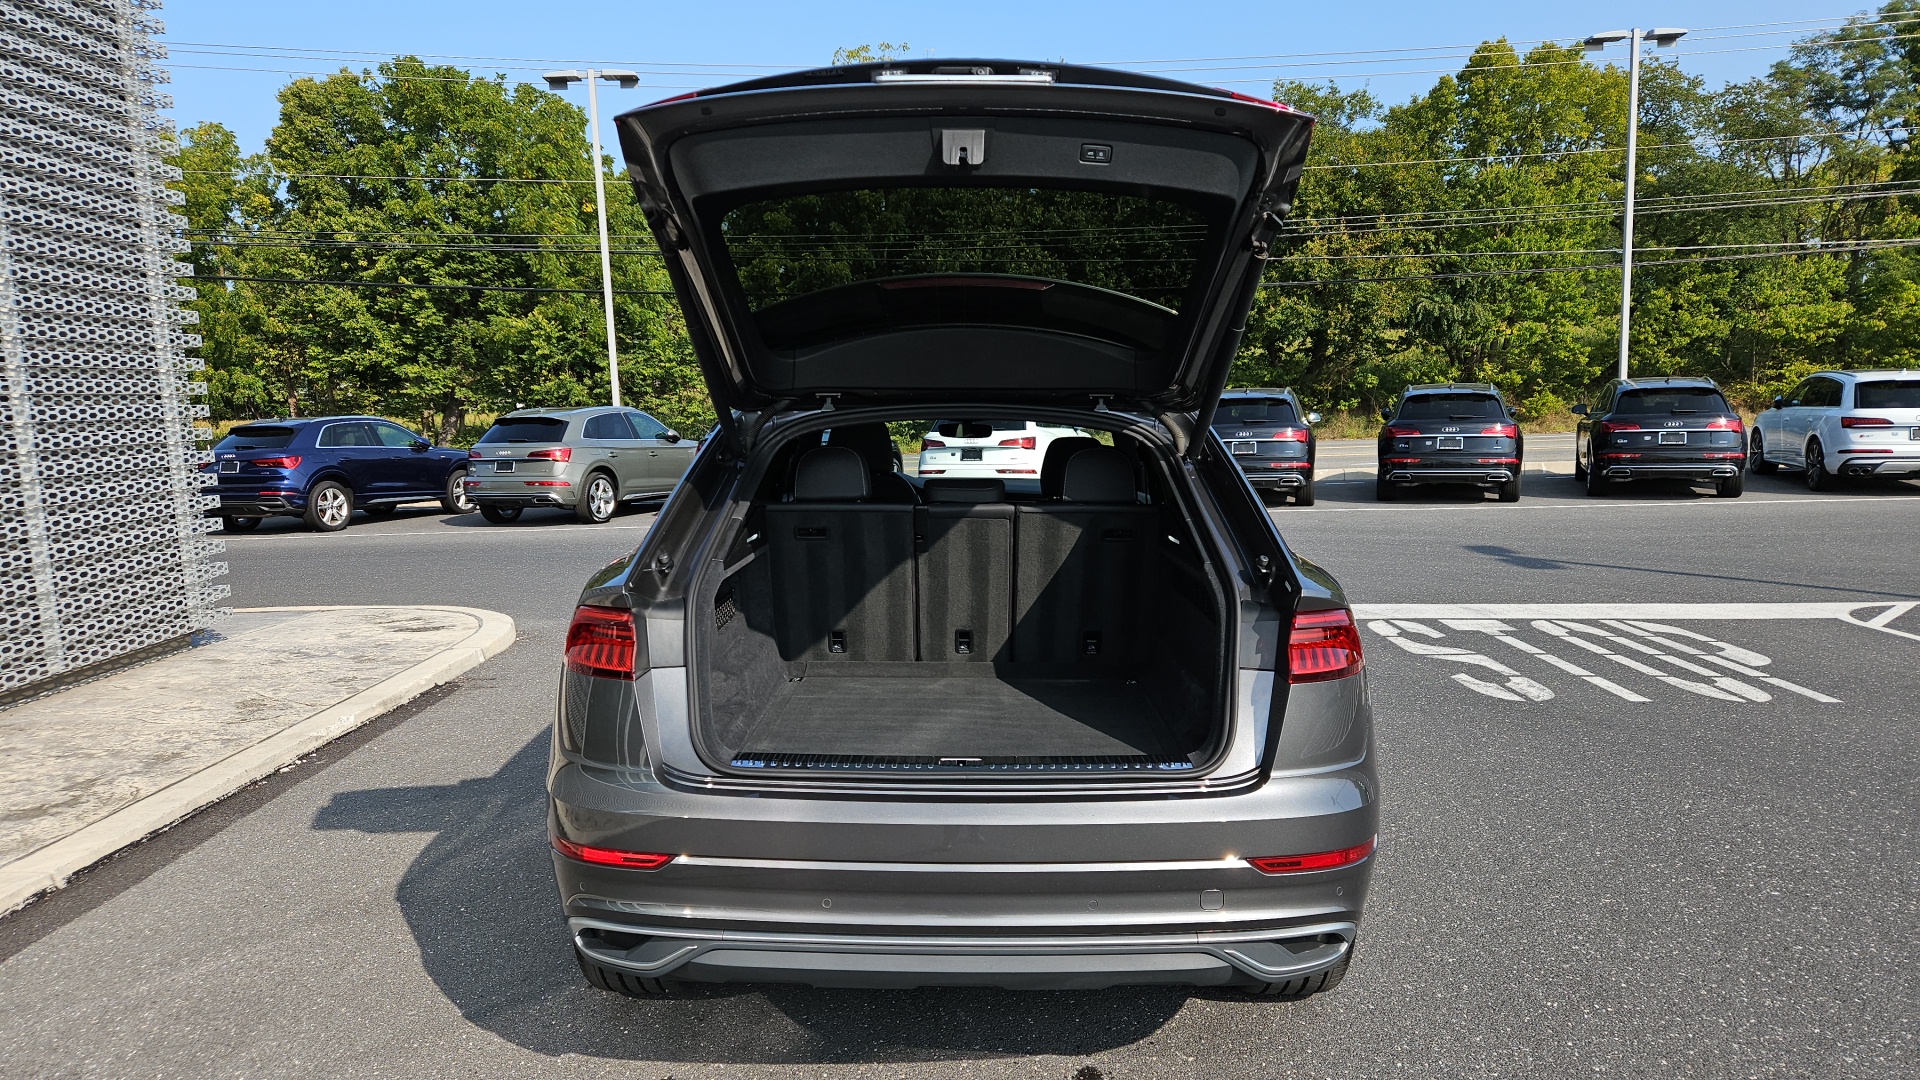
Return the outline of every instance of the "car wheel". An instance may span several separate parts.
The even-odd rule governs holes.
[[[1732,476],[1720,479],[1716,484],[1715,496],[1725,498],[1738,498],[1743,494],[1744,486],[1744,473],[1736,473]]]
[[[1573,476],[1576,481],[1580,482],[1584,482],[1587,478],[1589,470],[1582,462],[1579,454],[1576,448],[1573,470]]]
[[[1376,500],[1380,502],[1391,502],[1397,500],[1399,492],[1393,488],[1390,482],[1383,478],[1377,477],[1376,482]]]
[[[1250,995],[1278,998],[1285,1000],[1297,1000],[1333,990],[1339,986],[1349,969],[1352,957],[1352,947],[1332,967],[1320,972],[1283,981],[1256,984],[1245,988]]]
[[[1778,471],[1779,466],[1766,458],[1763,436],[1757,428],[1751,433],[1748,461],[1749,468],[1754,474],[1771,475]]]
[[[398,503],[380,503],[366,506],[362,508],[371,516],[383,517],[390,516],[398,510]]]
[[[506,506],[482,505],[478,509],[482,517],[487,521],[494,524],[506,524],[518,520],[522,513],[523,508],[516,506]]]
[[[1585,478],[1585,490],[1587,495],[1591,497],[1600,497],[1608,494],[1611,489],[1611,483],[1602,476],[1596,467],[1590,466]]]
[[[255,516],[222,516],[224,531],[231,532],[249,532],[259,527],[264,518]]]
[[[305,524],[316,531],[327,532],[343,530],[350,522],[353,510],[352,492],[345,486],[335,481],[322,481],[314,486],[308,494],[308,505],[304,515]]]
[[[466,469],[457,469],[451,473],[441,500],[441,505],[444,512],[456,515],[470,513],[476,509],[476,505],[466,491],[465,484],[467,473]]]
[[[1314,482],[1312,476],[1307,476],[1302,486],[1297,489],[1293,497],[1294,504],[1298,506],[1311,506],[1315,504]]]
[[[1497,490],[1499,501],[1508,503],[1519,502],[1521,495],[1521,477],[1517,472],[1512,479],[1501,484]]]
[[[575,952],[577,962],[588,983],[599,989],[635,998],[658,997],[671,992],[672,984],[664,980],[647,978],[604,966],[590,959],[576,947]]]
[[[1804,477],[1808,490],[1819,492],[1834,490],[1837,481],[1825,469],[1823,448],[1816,438],[1808,442],[1805,453]]]
[[[617,507],[617,492],[611,477],[604,472],[594,472],[589,475],[576,503],[575,509],[577,518],[583,523],[600,524],[611,519]]]

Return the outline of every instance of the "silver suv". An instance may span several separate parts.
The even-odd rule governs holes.
[[[489,523],[514,522],[527,507],[571,508],[581,522],[598,523],[610,519],[620,503],[664,497],[675,487],[693,460],[696,445],[643,412],[616,406],[572,409],[524,409],[501,416],[470,451],[465,491]]]
[[[1293,197],[1312,122],[1286,106],[1136,74],[1050,64],[916,60],[772,78],[648,106],[619,119],[624,155],[696,336],[720,425],[637,552],[593,575],[569,626],[548,784],[558,893],[583,973],[596,987],[634,995],[664,992],[682,980],[890,987],[967,984],[1046,989],[1171,982],[1298,997],[1332,988],[1348,969],[1372,870],[1379,794],[1359,633],[1338,584],[1290,550],[1211,423],[1269,244]],[[1005,418],[1095,433],[1051,442],[1033,485],[994,477],[903,477],[889,461],[888,425],[977,424]]]

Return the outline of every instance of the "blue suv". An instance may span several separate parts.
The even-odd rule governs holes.
[[[223,518],[228,531],[251,531],[267,516],[299,516],[318,532],[344,529],[356,508],[377,515],[391,514],[400,504],[437,499],[448,513],[467,513],[474,509],[463,488],[468,456],[464,450],[440,448],[404,427],[376,417],[349,416],[260,421],[233,428],[214,448],[216,485],[208,490],[220,497],[220,506],[211,512]]]

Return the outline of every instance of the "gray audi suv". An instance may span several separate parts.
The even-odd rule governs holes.
[[[1142,75],[1052,64],[918,60],[811,71],[685,95],[619,117],[623,153],[683,306],[720,422],[637,551],[590,578],[568,631],[549,776],[549,821],[560,899],[582,971],[596,987],[633,995],[664,993],[681,981],[798,983],[834,987],[1199,985],[1294,997],[1332,989],[1348,970],[1372,873],[1379,798],[1360,636],[1334,579],[1289,550],[1211,421],[1269,245],[1293,198],[1313,119],[1283,105]],[[894,464],[888,424],[982,426],[1008,417],[1087,433],[1051,441],[1034,476],[907,477]]]

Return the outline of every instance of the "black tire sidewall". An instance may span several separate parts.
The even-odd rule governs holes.
[[[481,505],[478,509],[483,518],[492,524],[505,524],[514,522],[521,516],[522,508],[518,507],[500,507]]]
[[[308,495],[308,508],[303,516],[308,526],[316,531],[329,532],[344,530],[351,522],[354,509],[352,492],[346,486],[335,481],[327,480],[314,485]],[[329,488],[338,489],[346,498],[348,506],[347,512],[338,525],[329,525],[323,520],[318,511],[318,506],[322,492]]]
[[[603,472],[594,472],[589,474],[581,488],[575,508],[576,515],[582,523],[593,524],[603,524],[611,519],[618,510],[618,490],[612,478]],[[604,482],[613,488],[614,500],[609,512],[605,517],[598,516],[592,508],[592,494],[594,485],[599,482]]]
[[[450,473],[441,501],[442,507],[446,513],[458,515],[473,512],[479,508],[471,499],[467,499],[467,506],[462,510],[459,500],[465,497],[464,481],[469,473],[464,467]]]

